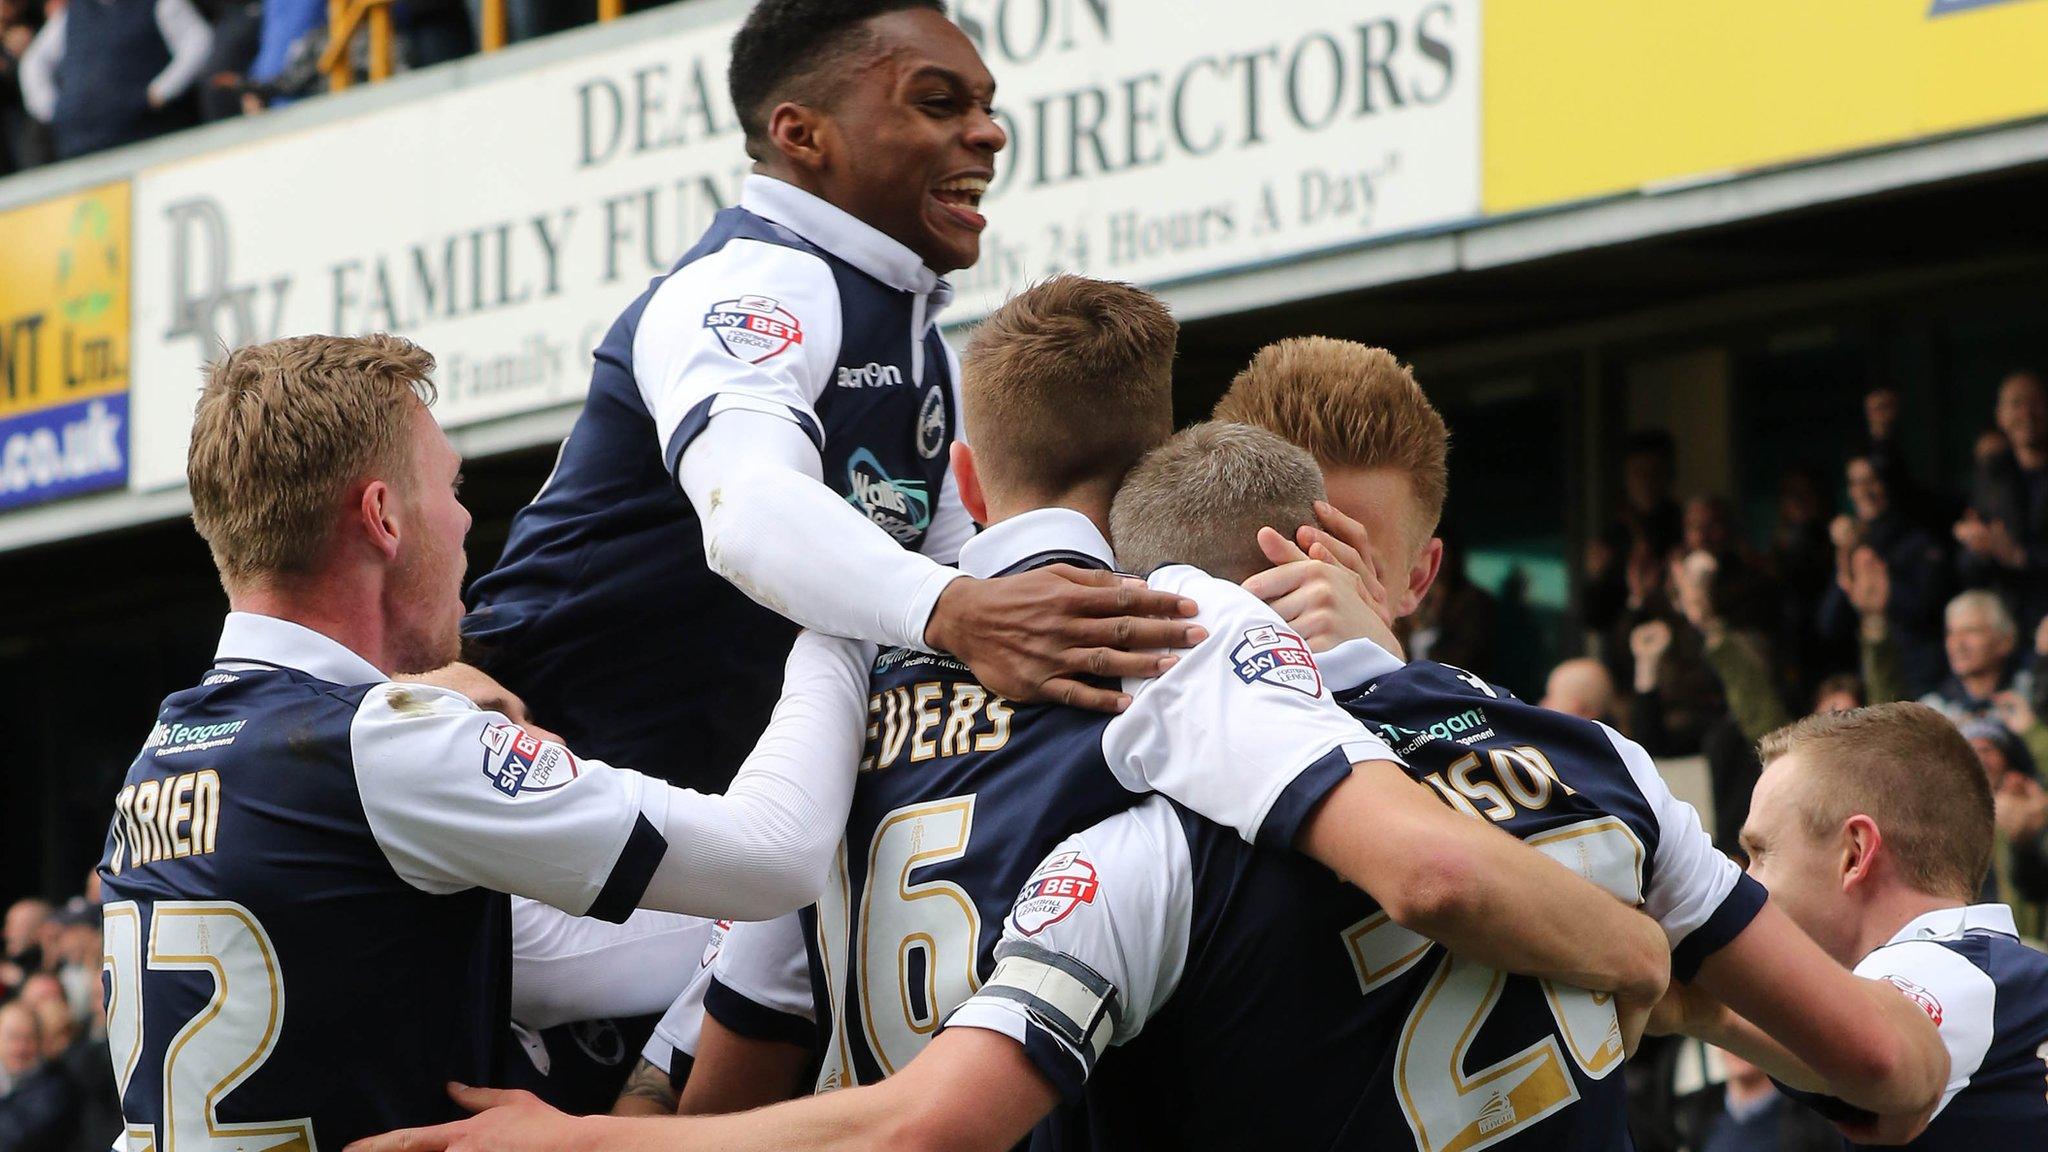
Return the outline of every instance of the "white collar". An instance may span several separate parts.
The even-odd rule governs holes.
[[[328,682],[347,685],[387,681],[389,677],[355,652],[330,637],[299,624],[277,617],[239,611],[228,614],[214,658],[217,665],[235,666],[241,664],[273,665],[299,671]]]
[[[1038,556],[1054,553],[1078,554],[1096,560],[1105,567],[1114,568],[1113,553],[1102,533],[1086,515],[1071,509],[1055,507],[1033,510],[1001,521],[985,529],[961,546],[958,567],[972,577],[991,578]]]
[[[1314,658],[1332,692],[1341,692],[1351,690],[1405,666],[1401,660],[1368,638],[1356,638],[1341,644]]]
[[[953,288],[908,247],[833,204],[788,182],[754,173],[744,180],[740,203],[746,210],[785,226],[867,274],[899,290],[932,297],[927,308],[927,319],[934,317],[953,299]]]
[[[1909,922],[1892,937],[1887,946],[1914,940],[1926,941],[1958,938],[1971,929],[1981,929],[2010,936],[2019,936],[2011,909],[2004,904],[1988,903],[1940,909],[1922,915]]]

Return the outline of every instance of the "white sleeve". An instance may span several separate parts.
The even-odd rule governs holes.
[[[717,988],[707,993],[707,1010],[725,1026],[742,1035],[758,1039],[785,1039],[788,1029],[781,1023],[762,1026],[771,1017],[814,1023],[817,1017],[807,949],[799,916],[792,914],[765,921],[736,923],[731,927],[711,967]]]
[[[673,789],[637,773],[577,757],[559,743],[537,739],[499,713],[483,711],[460,693],[427,685],[388,683],[369,689],[352,720],[351,740],[358,793],[369,828],[397,875],[428,893],[450,893],[479,885],[544,901],[568,912],[621,921],[633,910],[661,855]]]
[[[1606,725],[1602,727],[1638,790],[1650,806],[1657,822],[1657,843],[1650,865],[1643,910],[1663,927],[1674,951],[1674,977],[1689,981],[1707,957],[1736,937],[1760,912],[1766,897],[1764,890],[1713,844],[1693,807],[1675,797],[1646,750]]]
[[[767,727],[723,796],[678,790],[663,825],[669,847],[647,885],[646,905],[714,917],[750,919],[778,916],[813,903],[822,890],[847,820],[866,726],[869,676],[875,653],[873,645],[807,631],[798,636],[787,662],[783,692]]]
[[[702,521],[707,565],[757,602],[811,629],[888,645],[925,649],[924,631],[941,592],[961,572],[904,547],[823,483],[818,448],[792,424],[749,409],[725,412],[710,421],[683,454],[676,477]],[[946,490],[954,507],[960,502],[949,471]],[[957,521],[945,534],[962,535]],[[949,500],[942,492],[941,515]]]
[[[707,961],[694,969],[684,990],[669,1007],[654,1027],[642,1052],[642,1059],[674,1078],[674,1058],[677,1053],[693,1058],[698,1045],[704,1008],[703,1004],[705,992],[712,979],[712,967]]]
[[[1271,609],[1238,586],[1180,564],[1160,569],[1148,581],[1153,588],[1191,597],[1200,608],[1194,622],[1207,629],[1209,636],[1157,679],[1124,681],[1134,703],[1108,724],[1103,739],[1105,755],[1121,783],[1134,791],[1156,790],[1216,822],[1236,829],[1247,842],[1286,849],[1316,804],[1350,773],[1351,764],[1371,760],[1401,761],[1385,743],[1334,701],[1306,644]]]
[[[573,916],[542,903],[515,896],[512,901],[512,1018],[536,1031],[573,1021],[648,1015],[665,1009],[682,994],[701,957],[715,922],[701,917],[642,909],[620,924]]]
[[[1890,982],[1934,1019],[1951,1059],[1950,1078],[1934,1114],[1938,1116],[1959,1091],[1967,1087],[1982,1065],[1994,1037],[1994,1016],[1997,988],[1989,976],[1966,958],[1936,941],[1911,940],[1880,947],[1853,968],[1856,975]]]
[[[198,80],[212,50],[214,34],[211,27],[190,0],[156,0],[155,19],[162,38],[172,51],[171,59],[148,85],[148,92],[159,104],[166,103],[181,95]]]
[[[1184,971],[1192,922],[1193,874],[1185,833],[1173,805],[1156,796],[1061,842],[1030,876],[1007,918],[991,978],[945,1020],[945,1027],[974,1027],[1002,1033],[1024,1046],[1030,1058],[1069,1100],[1075,1097],[1108,1046],[1131,1041],[1171,997]]]
[[[814,406],[832,376],[841,341],[841,307],[836,283],[824,260],[810,253],[757,240],[737,239],[670,274],[653,293],[641,315],[632,348],[633,375],[654,422],[665,461],[672,473],[680,456],[713,415],[738,408],[795,423],[816,444],[822,444],[822,426]]]
[[[821,889],[846,820],[866,721],[866,685],[873,650],[857,642],[807,633],[799,636],[787,664],[784,693],[763,735],[724,795],[704,795],[592,760],[580,760],[561,744],[540,739],[453,691],[420,684],[383,684],[370,690],[357,712],[351,733],[359,792],[370,829],[396,872],[415,887],[442,894],[478,885],[543,901],[574,914],[622,922],[636,905],[704,916],[772,916],[808,905]]]
[[[54,120],[58,93],[55,78],[56,69],[65,52],[66,12],[60,7],[47,21],[24,52],[18,63],[18,75],[25,107],[36,120],[46,125]]]

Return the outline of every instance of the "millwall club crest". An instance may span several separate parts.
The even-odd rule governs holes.
[[[797,318],[771,297],[747,295],[714,304],[704,317],[704,326],[713,331],[729,354],[748,363],[761,363],[803,342],[803,331]]]
[[[1233,669],[1240,680],[1247,684],[1262,682],[1293,690],[1312,697],[1320,696],[1322,689],[1320,673],[1308,648],[1299,636],[1285,629],[1272,626],[1263,626],[1247,631],[1231,653]]]
[[[1093,903],[1099,890],[1096,868],[1076,852],[1064,852],[1046,861],[1031,877],[1012,911],[1012,921],[1022,934],[1032,936],[1065,918],[1081,905]]]
[[[921,405],[916,428],[917,449],[921,457],[928,460],[937,457],[946,445],[946,426],[945,385],[941,382],[929,389]]]

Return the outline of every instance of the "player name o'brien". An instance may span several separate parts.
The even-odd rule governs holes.
[[[203,769],[159,779],[146,780],[123,787],[117,797],[109,871],[118,876],[127,868],[215,852],[220,800],[220,779],[213,769]]]
[[[885,770],[897,766],[908,750],[908,763],[915,764],[969,752],[986,753],[1005,747],[1010,736],[1013,707],[1009,701],[977,684],[930,681],[891,688],[871,695],[868,704],[869,724],[866,733],[866,750],[859,771]]]

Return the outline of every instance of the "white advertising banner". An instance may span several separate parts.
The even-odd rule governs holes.
[[[199,368],[217,348],[305,332],[397,331],[438,355],[441,421],[455,427],[577,400],[587,385],[590,352],[619,311],[690,246],[720,208],[734,203],[748,164],[725,86],[726,49],[742,8],[679,32],[657,18],[647,39],[146,171],[134,182],[133,486],[141,491],[179,484]],[[960,0],[951,9],[998,79],[997,109],[1011,137],[983,210],[990,220],[979,264],[952,277],[963,299],[955,318],[980,314],[1029,282],[1062,269],[1156,285],[1468,219],[1479,214],[1479,0],[1299,0],[1250,6],[1237,0]]]

